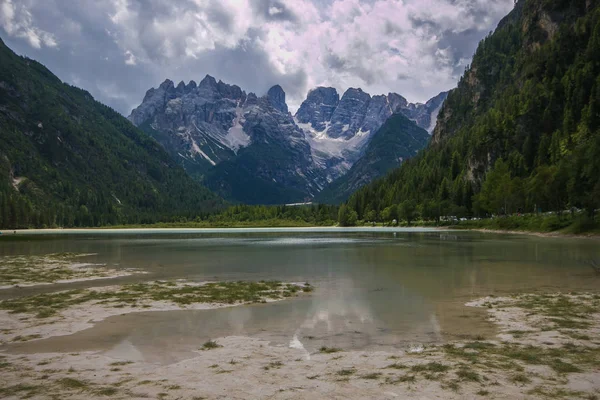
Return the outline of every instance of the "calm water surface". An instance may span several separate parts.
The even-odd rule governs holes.
[[[273,345],[289,346],[301,343],[309,352],[323,345],[352,349],[386,350],[424,343],[436,343],[478,335],[491,336],[495,330],[486,320],[486,311],[464,307],[466,301],[482,296],[526,292],[569,290],[600,290],[600,280],[584,262],[600,256],[600,242],[595,240],[488,234],[458,231],[363,229],[280,230],[234,230],[145,232],[84,232],[74,235],[31,235],[24,241],[0,240],[0,255],[27,255],[63,252],[97,253],[85,260],[119,268],[138,268],[151,272],[147,275],[113,280],[60,285],[60,289],[168,278],[185,278],[191,280],[251,280],[272,279],[295,282],[308,281],[317,288],[311,295],[276,303],[203,311],[147,312],[112,317],[87,330],[72,335],[10,346],[9,351],[30,352],[76,351],[97,350],[116,357],[167,363],[190,357],[208,339],[234,335],[269,339]],[[0,299],[54,290],[47,287],[0,291]]]

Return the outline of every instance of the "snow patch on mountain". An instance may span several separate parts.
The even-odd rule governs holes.
[[[236,118],[235,116],[232,127],[228,129],[227,134],[224,139],[230,149],[232,149],[236,155],[241,147],[247,147],[251,143],[251,139],[249,135],[244,131],[243,127],[243,123],[245,122],[243,109],[239,103],[235,109]]]

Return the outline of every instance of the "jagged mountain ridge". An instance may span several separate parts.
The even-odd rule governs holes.
[[[284,90],[276,84],[262,97],[243,91],[239,86],[227,84],[208,75],[198,85],[193,80],[187,84],[180,82],[176,87],[170,79],[147,92],[141,105],[132,111],[128,119],[159,141],[185,168],[191,175],[203,181],[211,188],[227,198],[247,203],[278,202],[294,202],[310,200],[331,182],[346,173],[361,156],[373,135],[392,114],[400,112],[428,129],[435,109],[445,97],[444,92],[426,104],[410,104],[400,95],[391,93],[386,96],[371,96],[360,89],[349,88],[340,99],[335,89],[319,87],[310,92],[294,117],[288,110]]]
[[[434,127],[435,119],[448,93],[442,92],[424,104],[413,104],[397,93],[371,96],[360,89],[349,88],[340,99],[335,87],[318,87],[310,91],[295,115],[295,121],[306,133],[306,137],[310,144],[315,162],[326,171],[327,178],[330,182],[346,174],[352,166],[363,154],[372,137],[391,116],[399,113],[414,121],[417,125],[431,133]]]

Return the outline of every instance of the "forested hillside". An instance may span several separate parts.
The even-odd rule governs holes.
[[[95,101],[88,92],[63,83],[42,65],[32,60],[17,56],[0,39],[0,228],[14,228],[64,226],[93,226],[124,223],[152,222],[205,214],[221,207],[222,200],[189,178],[182,169],[174,164],[161,146],[112,109]]]
[[[559,211],[572,207],[585,208],[591,215],[600,205],[600,7],[595,0],[520,0],[513,11],[501,22],[495,32],[481,42],[470,66],[455,89],[449,95],[440,113],[430,146],[418,156],[408,161],[384,178],[358,191],[349,199],[347,210],[356,212],[359,220],[376,214],[379,219],[387,207],[387,217],[394,217],[397,209],[420,211],[425,220],[445,215],[465,216],[554,210]]]
[[[346,174],[334,181],[318,194],[317,200],[321,202],[337,204],[346,200],[357,189],[371,182],[376,178],[384,175],[390,170],[400,165],[403,161],[415,156],[421,150],[425,147],[429,140],[429,134],[415,123],[402,114],[395,114],[386,120],[382,127],[376,132],[367,147],[365,152]]]

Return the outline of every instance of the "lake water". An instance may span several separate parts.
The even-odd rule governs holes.
[[[317,288],[310,295],[274,303],[201,311],[147,312],[111,317],[86,330],[72,335],[10,346],[10,350],[21,352],[85,351],[94,350],[118,357],[168,363],[189,357],[208,339],[234,335],[269,339],[273,345],[289,346],[301,344],[310,352],[324,345],[346,349],[385,350],[478,336],[493,337],[495,328],[486,320],[486,310],[464,307],[465,302],[482,296],[529,292],[568,290],[599,290],[600,280],[585,261],[600,258],[599,241],[590,239],[542,238],[532,236],[418,229],[368,229],[275,229],[139,231],[81,231],[77,234],[27,235],[27,240],[0,240],[0,255],[33,255],[61,252],[96,253],[84,261],[102,263],[114,268],[141,268],[151,274],[101,281],[58,285],[59,289],[97,286],[147,280],[184,278],[195,281],[218,280],[252,280],[273,279],[291,282],[309,282]],[[0,299],[54,290],[48,286],[0,291]]]

